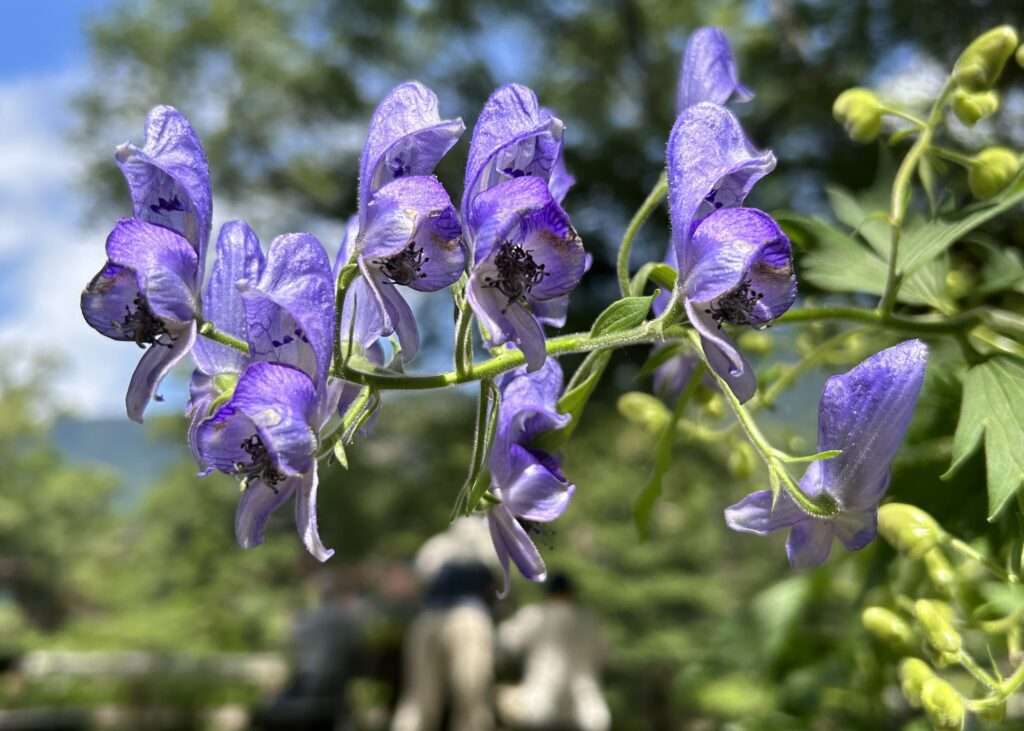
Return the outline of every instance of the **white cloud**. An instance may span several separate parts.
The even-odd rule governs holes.
[[[81,79],[79,72],[50,75],[32,75],[0,83],[0,119],[4,119],[4,133],[0,138],[0,346],[5,356],[25,364],[27,352],[43,352],[60,356],[64,363],[53,389],[60,403],[89,416],[124,414],[123,393],[140,352],[130,345],[109,340],[88,328],[79,311],[79,296],[82,288],[104,263],[103,246],[111,221],[84,222],[83,194],[79,186],[84,158],[67,139],[70,100]],[[168,402],[155,407],[180,410],[183,387],[180,383],[167,386]]]
[[[0,83],[0,117],[5,123],[0,140],[0,348],[23,365],[29,362],[25,352],[40,352],[59,356],[65,364],[53,386],[59,403],[85,416],[115,416],[124,414],[124,392],[141,351],[129,344],[112,341],[88,328],[78,308],[81,289],[104,263],[104,242],[113,220],[86,220],[86,196],[81,188],[86,157],[67,137],[73,114],[69,103],[86,78],[81,72],[70,70],[61,74],[31,75]],[[215,202],[213,238],[222,223],[232,218],[248,218],[266,247],[275,235],[299,229],[312,231],[333,253],[342,234],[344,222],[304,217],[297,208],[281,200],[253,199],[243,203],[220,198]],[[167,401],[151,405],[150,412],[179,412],[183,409],[189,368],[183,365],[161,388]],[[124,137],[115,131],[111,138],[95,142],[112,150]],[[144,119],[139,119],[131,139],[141,145]],[[124,214],[131,213],[126,190]]]

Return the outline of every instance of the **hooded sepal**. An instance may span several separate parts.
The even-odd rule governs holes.
[[[689,38],[681,64],[677,92],[677,114],[697,103],[706,101],[722,105],[734,97],[741,102],[749,101],[754,95],[750,90],[739,82],[736,62],[727,37],[721,29],[713,27],[704,27],[696,30]]]
[[[169,106],[157,106],[150,111],[146,123],[146,141],[141,149],[130,143],[124,143],[117,148],[115,158],[128,184],[133,202],[135,217],[169,228],[186,238],[194,248],[202,263],[210,234],[212,209],[209,169],[205,153],[197,135],[188,121],[179,111]]]
[[[564,124],[548,110],[540,107],[534,92],[527,87],[517,84],[508,84],[495,90],[484,105],[473,131],[467,164],[462,204],[464,220],[473,206],[477,195],[504,181],[524,176],[536,176],[548,183],[560,155]],[[560,174],[559,192],[567,192],[566,178]]]
[[[461,118],[442,120],[438,110],[438,99],[434,92],[419,82],[411,81],[397,86],[381,101],[373,115],[360,161],[359,202],[360,220],[364,220],[366,208],[377,191],[392,181],[403,177],[430,175],[438,163],[457,141],[466,128]]]
[[[740,206],[756,182],[775,168],[775,156],[769,151],[758,151],[750,144],[738,120],[725,108],[709,102],[701,102],[684,110],[677,119],[669,139],[667,155],[669,209],[673,242],[682,275],[694,265],[689,243],[694,224],[709,213],[720,208]]]

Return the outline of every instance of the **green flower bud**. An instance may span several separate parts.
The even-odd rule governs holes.
[[[864,88],[856,87],[842,92],[836,99],[833,106],[833,115],[836,121],[844,125],[848,135],[853,141],[861,143],[869,143],[875,140],[881,131],[882,123],[883,107],[877,96],[870,90]]]
[[[713,394],[704,405],[704,408],[708,415],[714,418],[719,418],[724,415],[725,411],[724,401],[721,396],[717,394]]]
[[[945,279],[945,287],[948,295],[954,299],[959,299],[973,292],[976,285],[975,278],[968,273],[962,270],[954,269],[946,274]]]
[[[899,676],[903,693],[908,703],[915,708],[921,708],[921,693],[924,682],[935,676],[931,667],[921,659],[914,657],[907,657],[901,663],[899,669]]]
[[[929,644],[942,656],[956,656],[960,651],[962,643],[962,638],[952,623],[953,615],[952,609],[946,604],[936,600],[920,599],[915,602],[914,609],[915,616],[925,632]]]
[[[915,559],[920,558],[942,540],[943,530],[928,513],[912,505],[900,503],[888,503],[880,507],[878,514],[878,529],[882,536],[893,548]]]
[[[727,466],[731,474],[738,479],[748,479],[753,473],[757,463],[757,458],[752,448],[749,443],[743,441],[733,446],[727,458]]]
[[[1024,68],[1024,45],[1021,45],[1017,50],[1016,55],[1017,64]]]
[[[995,114],[999,107],[999,96],[995,91],[971,92],[959,88],[953,95],[952,106],[954,112],[958,119],[970,128],[980,120]]]
[[[953,69],[953,74],[957,85],[970,91],[983,91],[995,85],[1007,61],[1019,44],[1017,34],[1012,26],[1004,25],[992,29],[979,36],[962,52]]]
[[[617,406],[621,415],[631,422],[652,433],[659,433],[671,419],[672,415],[668,408],[658,399],[646,393],[640,392],[630,392],[622,395],[618,400]]]
[[[965,717],[965,707],[962,697],[950,684],[937,676],[933,676],[923,682],[921,690],[921,703],[929,719],[937,731],[958,731],[963,728]]]
[[[933,584],[947,595],[951,594],[956,584],[956,575],[954,569],[940,549],[935,548],[924,554],[924,561],[927,572]]]
[[[982,200],[990,198],[1004,190],[1017,175],[1020,169],[1020,160],[1015,152],[1005,147],[989,147],[976,154],[972,159],[971,165],[968,171],[968,186],[975,198]]]
[[[774,340],[772,336],[765,332],[756,330],[747,330],[738,337],[738,344],[743,352],[752,353],[760,355],[770,353],[774,344]]]
[[[882,607],[873,606],[865,609],[861,616],[862,623],[866,630],[881,642],[897,652],[901,652],[912,646],[914,638],[913,630],[903,619],[890,610]]]

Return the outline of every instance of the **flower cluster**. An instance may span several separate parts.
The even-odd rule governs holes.
[[[264,253],[256,233],[243,221],[229,221],[220,229],[211,271],[205,276],[205,252],[211,232],[212,200],[208,164],[199,138],[183,114],[170,107],[158,107],[148,115],[145,146],[122,145],[116,152],[133,200],[133,216],[119,221],[107,240],[107,262],[84,290],[81,302],[86,321],[103,335],[147,348],[127,389],[128,416],[139,422],[169,370],[191,352],[195,362],[189,393],[189,445],[203,475],[216,470],[238,477],[243,488],[235,519],[236,540],[245,548],[261,544],[269,514],[294,497],[297,529],[311,555],[323,561],[333,554],[319,539],[316,515],[318,456],[359,393],[359,386],[343,379],[337,356],[385,367],[384,339],[397,339],[393,362],[400,366],[414,359],[420,342],[414,314],[401,293],[402,286],[427,293],[445,289],[465,275],[467,298],[489,345],[521,348],[529,370],[546,379],[545,402],[552,419],[562,377],[555,361],[546,361],[544,325],[563,325],[569,296],[590,262],[561,202],[573,181],[562,160],[562,122],[525,87],[514,84],[497,89],[483,109],[473,134],[460,211],[432,171],[466,129],[461,119],[441,119],[435,93],[413,81],[392,90],[375,110],[360,161],[357,214],[350,220],[334,264],[317,238],[303,232],[278,236]],[[528,395],[509,395],[493,454],[497,508],[491,510],[497,552],[526,567],[511,514],[525,521],[551,519],[550,503],[568,496],[564,480],[540,484],[518,454],[523,438],[504,416],[518,402],[523,413],[530,407]],[[342,294],[343,306],[336,310],[337,286],[353,264],[360,274]],[[520,393],[526,374],[503,379],[501,389]],[[544,577],[535,550],[531,578]],[[524,487],[515,475],[528,474]]]
[[[146,348],[127,389],[127,415],[139,422],[167,373],[191,352],[195,362],[189,392],[189,445],[202,474],[218,471],[238,477],[242,488],[234,525],[242,547],[259,545],[271,512],[294,498],[297,529],[308,551],[322,562],[333,554],[319,538],[316,510],[319,459],[341,440],[349,441],[372,414],[376,391],[398,381],[419,350],[419,328],[402,288],[429,293],[452,288],[461,326],[475,319],[492,360],[477,370],[472,364],[472,339],[456,342],[456,372],[429,381],[432,385],[481,380],[481,415],[489,426],[479,430],[469,491],[485,513],[507,587],[510,563],[530,580],[543,581],[547,570],[532,538],[565,512],[576,487],[562,474],[558,455],[538,446],[540,435],[567,427],[587,398],[575,389],[576,413],[562,411],[563,373],[544,330],[564,325],[570,296],[592,262],[561,203],[575,181],[566,169],[562,147],[564,123],[526,87],[512,83],[496,90],[486,102],[472,131],[461,201],[457,208],[433,170],[466,131],[462,119],[442,119],[436,95],[421,83],[407,82],[387,93],[372,116],[359,164],[356,213],[349,221],[333,263],[321,242],[308,233],[281,234],[264,251],[255,232],[243,221],[229,221],[220,228],[209,274],[204,263],[213,214],[209,170],[200,140],[184,116],[169,106],[151,110],[144,147],[120,146],[116,156],[130,188],[134,215],[118,221],[106,242],[107,262],[81,295],[83,317],[101,334]],[[702,360],[740,416],[759,386],[752,367],[728,332],[734,327],[766,327],[792,307],[797,291],[791,242],[771,215],[743,204],[756,183],[775,168],[774,154],[754,148],[726,102],[753,98],[739,81],[733,53],[722,31],[704,27],[693,34],[684,55],[666,161],[671,237],[664,261],[676,271],[675,285],[654,304],[657,321],[639,323],[627,337],[604,321],[574,353],[641,343],[665,347],[667,327],[692,336],[693,352],[665,360],[656,373],[656,391],[678,395]],[[820,406],[819,450],[832,458],[813,462],[798,486],[754,493],[726,511],[726,522],[735,530],[758,533],[790,528],[789,557],[794,566],[813,566],[826,559],[834,536],[853,551],[872,541],[891,463],[912,415],[924,373],[928,350],[918,341],[909,341],[874,355],[846,374],[829,379]],[[776,487],[778,450],[760,445]],[[587,383],[603,370],[588,359]]]

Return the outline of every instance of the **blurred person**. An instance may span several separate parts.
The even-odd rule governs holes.
[[[404,686],[392,724],[392,731],[429,731],[440,728],[446,705],[450,701],[450,728],[456,731],[488,731],[494,727],[491,699],[494,668],[494,626],[489,602],[496,592],[493,552],[485,523],[478,517],[464,517],[454,522],[448,530],[429,539],[417,554],[414,564],[424,586],[423,609],[413,621],[406,634],[404,653]]]
[[[523,679],[518,685],[498,687],[497,704],[500,720],[521,728],[570,728],[582,731],[606,731],[611,725],[610,711],[601,690],[599,676],[607,651],[597,617],[578,603],[573,582],[564,574],[553,574],[546,584],[547,596],[543,602],[524,607],[499,627],[498,641],[501,652],[525,657]]]
[[[347,731],[352,728],[347,696],[347,687],[351,679],[358,673],[364,644],[365,626],[370,608],[363,596],[363,580],[354,569],[348,573],[320,570],[314,577],[319,598],[315,606],[298,615],[291,635],[292,674],[284,690],[267,706],[256,711],[254,726],[265,731],[284,731],[288,729],[323,729],[327,731]]]

